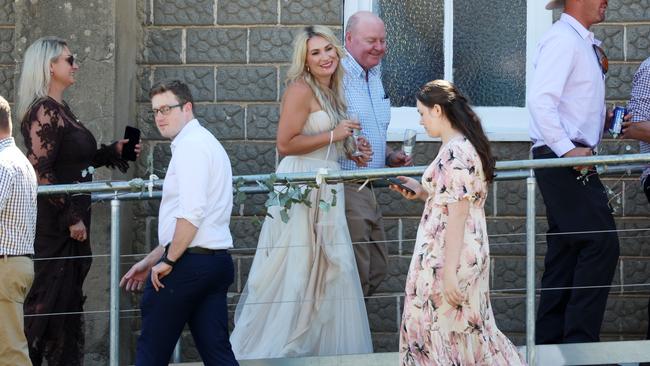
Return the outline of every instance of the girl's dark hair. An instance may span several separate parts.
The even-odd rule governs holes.
[[[427,83],[417,92],[416,97],[418,101],[429,108],[433,108],[436,104],[440,105],[444,114],[450,122],[452,127],[457,130],[465,136],[475,148],[481,160],[485,177],[487,182],[492,182],[494,175],[495,160],[492,155],[490,145],[483,129],[479,118],[470,106],[467,98],[460,93],[453,83],[445,80],[434,80]]]

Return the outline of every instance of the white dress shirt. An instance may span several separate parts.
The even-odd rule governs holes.
[[[223,147],[212,134],[194,119],[187,123],[171,143],[172,157],[163,183],[163,194],[159,214],[158,236],[160,244],[166,246],[172,241],[177,219],[185,219],[199,229],[188,247],[200,247],[210,249],[232,249],[232,240],[229,225],[233,202],[232,173],[229,159]]]
[[[600,41],[596,40],[593,33],[586,29],[573,17],[565,13],[561,17],[542,38],[538,46],[538,52],[534,65],[535,69],[528,99],[528,105],[532,118],[530,128],[530,135],[534,147],[546,145],[560,157],[575,147],[574,141],[595,149],[601,138],[605,119],[605,79],[593,44],[600,45]]]

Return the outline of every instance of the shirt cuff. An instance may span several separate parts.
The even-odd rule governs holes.
[[[176,216],[176,219],[183,219],[187,220],[187,221],[198,229],[203,219],[198,217],[186,214],[182,214],[178,216]]]
[[[547,144],[555,154],[559,157],[561,157],[569,151],[576,147],[572,141],[569,138],[565,138],[553,143],[547,143]]]

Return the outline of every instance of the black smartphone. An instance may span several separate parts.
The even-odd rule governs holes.
[[[125,144],[123,146],[121,155],[123,159],[131,161],[135,161],[137,157],[135,150],[135,146],[139,143],[141,134],[140,130],[134,127],[126,126],[124,135],[124,139],[130,140]]]
[[[394,185],[396,185],[405,190],[409,193],[413,194],[417,193],[415,191],[405,185],[404,184],[400,179],[396,178],[386,178],[386,180],[389,184]]]

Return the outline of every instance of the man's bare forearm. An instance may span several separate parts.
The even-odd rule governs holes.
[[[176,261],[181,257],[194,238],[198,230],[198,228],[185,219],[180,218],[177,219],[172,242],[169,246],[167,257],[169,260]]]
[[[153,267],[156,263],[162,256],[164,252],[164,247],[161,245],[159,245],[148,254],[144,259],[144,260],[148,267],[149,268]]]

